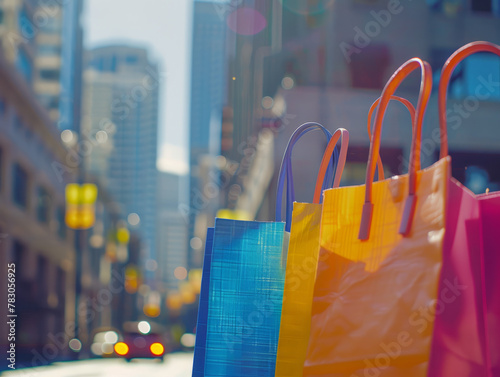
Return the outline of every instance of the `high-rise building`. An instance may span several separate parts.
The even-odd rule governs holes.
[[[25,76],[0,54],[0,262],[4,267],[0,272],[0,281],[7,281],[8,264],[16,275],[16,367],[45,365],[69,357],[68,340],[74,337],[74,328],[66,326],[75,318],[75,297],[74,292],[75,264],[74,233],[65,227],[65,185],[75,179],[75,171],[66,166],[69,152],[62,143],[58,130],[38,102],[33,92],[26,82]],[[2,353],[7,353],[7,326],[0,326],[0,349]],[[7,304],[7,289],[0,289],[0,299]],[[6,319],[8,307],[4,305],[0,312]]]
[[[69,129],[78,133],[80,131],[82,88],[83,48],[83,30],[81,24],[81,17],[83,5],[83,0],[75,0],[63,2],[62,38],[61,55],[62,62],[61,63],[60,84],[61,88],[59,104],[59,118],[57,123],[60,130]]]
[[[33,16],[37,5],[35,0],[9,0],[1,3],[0,8],[1,15],[0,30],[0,37],[2,52],[7,62],[11,63],[23,77],[29,87],[32,87],[35,73],[35,60],[36,46],[35,44],[37,29],[33,22]]]
[[[51,118],[55,123],[59,120],[60,110],[60,101],[62,92],[61,87],[61,69],[63,61],[62,57],[63,35],[63,24],[65,8],[61,3],[55,2],[49,7],[45,1],[35,1],[35,12],[38,17],[43,17],[44,21],[35,25],[37,17],[34,17],[31,21],[34,28],[35,48],[35,62],[33,80],[33,86],[39,100],[48,111]],[[64,37],[71,37],[72,31]]]
[[[221,153],[221,131],[223,106],[225,102],[226,78],[226,20],[218,11],[219,4],[213,2],[195,1],[194,6],[191,81],[191,98],[189,144],[190,152],[190,201],[189,206],[190,238],[203,236],[195,233],[195,222],[203,218],[203,214],[209,210],[208,206],[211,198],[206,198],[206,193],[200,179],[200,163],[208,156],[214,158]],[[189,262],[195,267],[200,267],[202,259],[202,245],[194,250],[191,246]],[[206,228],[205,223],[199,229]],[[200,242],[194,242],[195,246]]]
[[[82,11],[82,0],[66,1],[18,0],[5,0],[0,5],[0,38],[3,51],[8,61],[14,64],[24,77],[26,81],[33,89],[38,99],[48,112],[51,119],[58,124],[60,129],[69,129],[78,131],[79,127],[81,94],[82,30],[80,19]]]
[[[86,169],[99,179],[122,208],[131,228],[139,232],[146,248],[145,257],[155,258],[156,230],[157,154],[158,112],[158,94],[160,78],[157,66],[150,61],[147,50],[138,47],[120,46],[107,46],[93,49],[89,52],[88,67],[84,75],[84,87],[82,131],[82,138],[86,139],[91,153],[86,153]]]
[[[171,173],[163,172],[159,172],[158,179],[158,199],[157,206],[158,210],[157,241],[157,260],[160,274],[159,279],[163,283],[168,291],[178,291],[183,269],[187,271],[188,265],[187,254],[188,226],[178,208],[180,183],[182,177]]]

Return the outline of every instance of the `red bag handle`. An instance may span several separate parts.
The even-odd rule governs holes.
[[[416,160],[420,161],[421,135],[421,131],[423,119],[432,88],[432,70],[429,64],[419,58],[412,58],[403,64],[392,76],[384,88],[376,114],[374,131],[371,140],[369,157],[366,175],[366,181],[365,202],[363,206],[360,228],[358,236],[359,240],[367,240],[369,237],[373,213],[372,192],[372,186],[374,178],[376,163],[379,157],[381,130],[384,115],[391,97],[404,79],[412,72],[419,68],[421,72],[421,84],[417,107],[417,116],[412,128],[413,133],[410,158],[409,173],[409,195],[406,200],[402,220],[400,226],[399,233],[406,237],[409,233],[414,215],[416,200]]]
[[[349,141],[349,134],[347,130],[343,128],[340,128],[335,131],[326,148],[322,159],[316,183],[313,203],[320,204],[320,197],[322,192],[323,182],[336,145],[339,139],[341,139],[341,148],[334,180],[333,188],[339,187],[341,178],[345,164]]]
[[[410,113],[412,125],[414,124],[415,118],[415,109],[411,102],[404,98],[397,96],[391,96],[391,100],[395,100],[400,102],[407,108]],[[367,127],[368,135],[371,141],[372,134],[371,131],[371,125],[372,115],[374,111],[377,107],[380,101],[381,97],[379,97],[371,106],[369,110],[367,123]],[[378,180],[384,180],[383,164],[380,155],[377,161],[378,176]],[[416,170],[420,170],[420,161],[416,161],[417,165]]]
[[[489,42],[477,41],[465,45],[453,53],[444,64],[439,85],[438,99],[439,119],[441,134],[441,141],[440,158],[446,157],[448,154],[447,127],[446,106],[448,85],[452,74],[457,65],[465,58],[477,52],[490,52],[500,56],[500,46]]]

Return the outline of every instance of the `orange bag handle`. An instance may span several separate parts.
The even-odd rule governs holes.
[[[415,120],[415,109],[411,102],[404,98],[397,96],[391,96],[391,100],[395,100],[400,102],[407,108],[410,113],[412,126]],[[372,134],[371,131],[371,125],[372,115],[375,109],[378,105],[380,101],[381,97],[379,97],[371,106],[369,110],[367,123],[367,127],[368,135],[371,141]],[[383,168],[383,164],[380,155],[377,161],[378,176],[378,180],[385,180]],[[420,161],[416,161],[417,165],[416,169],[420,171]]]
[[[426,107],[432,90],[432,70],[429,64],[419,58],[412,58],[403,64],[392,76],[384,88],[382,94],[379,107],[376,112],[375,125],[371,141],[368,164],[366,174],[366,181],[365,202],[363,206],[360,228],[358,236],[359,240],[367,240],[369,237],[373,214],[372,189],[376,165],[379,155],[382,123],[384,115],[391,97],[404,79],[412,72],[418,68],[421,72],[421,82],[419,96],[417,106],[417,116],[412,128],[412,141],[410,157],[409,174],[409,195],[406,200],[403,212],[403,217],[400,226],[399,233],[406,237],[409,234],[414,214],[416,202],[416,169],[417,165],[415,162],[420,160],[421,137],[422,125]]]
[[[324,180],[330,162],[336,145],[339,139],[341,139],[341,148],[334,179],[333,188],[339,187],[343,171],[345,165],[349,141],[349,134],[347,130],[343,128],[338,128],[331,138],[324,152],[317,178],[314,196],[313,203],[319,204]]]
[[[447,92],[450,79],[453,72],[456,67],[462,60],[471,55],[478,52],[490,52],[500,56],[500,46],[489,42],[482,41],[478,41],[467,44],[460,48],[451,55],[445,63],[442,70],[438,94],[438,99],[439,121],[441,133],[441,137],[440,158],[446,157],[448,154],[447,127],[446,105],[447,99]]]

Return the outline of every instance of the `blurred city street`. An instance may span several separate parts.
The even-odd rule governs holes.
[[[146,360],[138,359],[127,363],[124,359],[98,359],[59,363],[50,366],[28,369],[23,369],[2,374],[7,377],[104,377],[112,376],[129,377],[143,376],[154,377],[186,377],[191,376],[192,362],[192,353],[175,353],[166,356],[163,363],[153,360]]]
[[[289,338],[279,335],[288,253],[282,231],[274,232],[285,223],[289,235],[294,202],[322,204],[322,190],[369,184],[370,162],[378,159],[377,180],[414,172],[450,155],[450,174],[474,195],[500,194],[499,108],[500,102],[500,58],[484,51],[467,59],[445,80],[441,70],[456,49],[476,39],[500,45],[500,0],[352,0],[346,1],[324,0],[0,0],[0,321],[0,376],[76,377],[107,376],[162,377],[220,375],[202,369],[220,361],[219,349],[232,349],[230,343],[249,333],[255,347],[261,339],[252,322],[272,321],[272,340]],[[387,114],[376,107],[388,79],[407,61],[417,56],[428,63],[428,98],[420,97],[415,73],[399,86]],[[276,310],[236,311],[213,303],[226,296],[246,309],[255,303],[265,307],[268,287],[249,299],[244,294],[269,285],[272,280]],[[339,169],[320,170],[325,148],[338,131],[342,133],[341,144],[347,148],[333,160]],[[271,253],[252,232],[268,222],[275,236],[271,261],[264,263]],[[262,279],[240,280],[252,274],[247,267],[274,272]],[[390,190],[387,197],[402,206],[403,190]],[[232,240],[255,242],[248,254]],[[312,265],[305,259],[300,269],[316,271],[317,256]],[[409,178],[412,204],[417,203],[411,190],[422,180]],[[202,349],[216,348],[214,362]],[[230,362],[245,364],[244,358],[230,355]],[[234,254],[216,254],[221,244]],[[219,287],[235,289],[228,295],[219,294]],[[234,224],[223,232],[216,222]],[[324,185],[315,189],[317,179],[324,177]],[[247,239],[239,225],[253,234]],[[233,331],[226,340],[221,330]],[[275,375],[254,370],[257,376]],[[275,344],[261,349],[277,351]]]

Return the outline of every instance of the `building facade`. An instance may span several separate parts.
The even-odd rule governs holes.
[[[42,365],[68,357],[67,341],[74,336],[75,299],[74,294],[75,261],[74,234],[64,224],[65,208],[64,187],[75,178],[74,170],[66,168],[69,152],[62,144],[58,130],[36,98],[25,78],[13,65],[1,57],[0,62],[0,225],[1,232],[0,249],[1,263],[5,266],[9,263],[15,263],[16,289],[15,312],[18,316],[16,340],[17,367]],[[0,331],[2,352],[6,352],[7,326],[1,326]],[[0,290],[0,298],[7,303],[7,285]],[[0,278],[7,282],[7,269],[1,269]],[[7,318],[7,305],[2,308],[2,315]]]
[[[469,42],[481,39],[500,44],[500,19],[498,15],[499,4],[497,0],[473,1],[434,1],[406,2],[354,0],[350,1],[286,2],[277,0],[268,2],[252,1],[232,2],[226,9],[229,16],[246,6],[256,10],[267,22],[259,33],[251,36],[228,30],[235,53],[231,59],[229,76],[236,77],[229,87],[228,103],[232,108],[232,141],[225,142],[233,148],[225,154],[240,162],[243,149],[262,128],[270,128],[274,134],[274,172],[278,171],[285,148],[291,134],[300,124],[309,121],[320,122],[332,131],[339,127],[346,127],[350,133],[350,148],[343,184],[358,184],[364,182],[369,146],[366,124],[369,106],[377,99],[390,75],[406,60],[418,56],[428,61],[433,69],[436,89],[442,64],[456,49]],[[500,178],[493,164],[500,163],[498,149],[489,135],[498,135],[494,113],[498,103],[498,88],[492,83],[485,99],[476,98],[475,90],[486,81],[497,83],[500,67],[498,56],[479,54],[467,59],[459,66],[450,84],[449,107],[460,120],[459,130],[451,129],[449,133],[450,152],[453,159],[453,175],[479,192],[498,185]],[[381,154],[389,174],[406,173],[411,138],[410,117],[402,107],[392,104],[385,119]],[[321,149],[310,146],[325,145],[323,135],[311,133],[298,145],[294,154],[294,176],[302,182],[314,182],[321,157]],[[437,158],[438,144],[432,139],[432,133],[438,122],[436,95],[434,91],[426,115],[423,137],[427,141],[422,155],[424,167]],[[276,174],[256,218],[272,220],[276,195]],[[419,77],[415,74],[402,84],[397,93],[416,103]],[[298,200],[311,200],[315,185],[298,184],[294,188]],[[456,112],[470,96],[478,101],[476,110],[462,114]]]
[[[217,157],[221,152],[221,132],[223,107],[225,102],[226,84],[227,75],[226,70],[226,19],[218,10],[218,4],[213,2],[194,1],[191,79],[190,128],[189,136],[190,164],[189,235],[191,240],[194,236],[204,240],[204,234],[196,231],[196,229],[206,229],[207,224],[204,220],[208,212],[215,216],[214,208],[211,208],[213,198],[208,198],[200,174],[200,167],[203,159]],[[201,267],[202,259],[202,246],[193,249],[190,241],[189,252],[189,262],[194,267]],[[200,243],[195,242],[195,246]]]
[[[88,140],[91,151],[86,158],[86,170],[99,180],[122,208],[124,218],[128,219],[130,228],[140,233],[145,249],[144,254],[146,258],[155,258],[156,244],[157,141],[158,127],[158,92],[161,79],[157,66],[150,62],[146,49],[123,46],[107,46],[90,50],[84,81],[85,85],[83,102],[82,137]]]
[[[61,58],[61,65],[60,82],[61,90],[59,104],[58,128],[62,130],[69,129],[78,133],[80,130],[82,91],[83,45],[83,31],[82,24],[83,0],[70,1],[62,2],[63,8]]]

